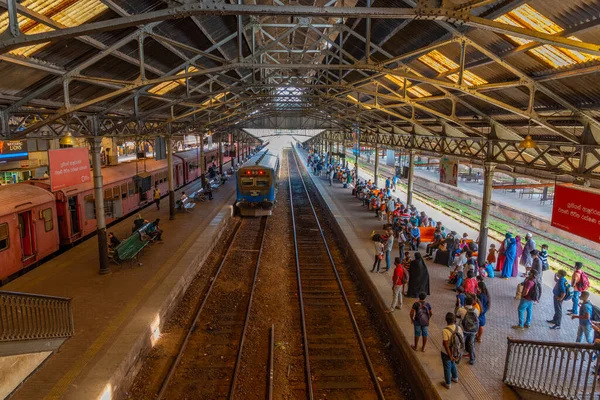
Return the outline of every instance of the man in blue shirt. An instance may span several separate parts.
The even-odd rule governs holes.
[[[581,307],[579,311],[579,315],[572,315],[571,318],[574,319],[579,319],[579,325],[576,340],[577,343],[580,343],[584,336],[588,344],[594,344],[594,331],[592,327],[591,321],[593,310],[591,301],[589,299],[589,292],[584,290],[581,294],[581,298],[582,302]]]
[[[565,277],[566,275],[566,271],[561,269],[555,276],[555,285],[553,289],[554,305],[554,310],[555,312],[552,320],[547,321],[548,323],[555,324],[549,329],[560,329],[561,325],[562,315],[562,304],[564,299],[566,295],[566,286],[567,282]]]
[[[392,179],[392,189],[395,193],[396,189],[396,187],[398,180],[398,178],[395,174]]]
[[[387,178],[386,179],[385,184],[385,188],[388,189],[390,189],[391,185],[391,182],[389,177]]]

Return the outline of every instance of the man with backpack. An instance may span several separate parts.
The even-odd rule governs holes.
[[[474,301],[473,297],[468,296],[465,301],[465,307],[458,309],[457,316],[461,321],[461,327],[463,331],[465,344],[465,349],[469,356],[470,359],[469,364],[474,365],[476,357],[475,342],[475,338],[479,328],[479,311],[473,307]]]
[[[419,300],[413,304],[410,314],[411,321],[414,326],[414,346],[410,346],[416,351],[418,346],[419,337],[423,336],[423,341],[421,351],[424,352],[427,341],[429,321],[432,315],[432,309],[430,304],[425,301],[427,294],[424,292],[419,292]]]
[[[513,329],[524,329],[529,328],[531,323],[533,306],[535,301],[539,301],[541,294],[541,284],[539,280],[537,280],[537,270],[530,270],[527,279],[522,283],[523,287],[521,295],[521,299],[518,308],[518,325],[512,326]]]
[[[565,277],[566,277],[566,270],[559,270],[554,279],[556,283],[553,289],[554,303],[554,314],[553,319],[546,321],[549,323],[554,325],[549,328],[555,330],[556,330],[561,328],[562,314],[562,305],[563,301],[568,300],[572,298],[573,289],[567,281]]]
[[[443,346],[441,351],[441,355],[444,372],[444,381],[442,384],[445,388],[450,389],[451,387],[451,382],[458,383],[458,373],[456,364],[460,362],[464,349],[464,339],[462,329],[456,323],[456,317],[452,312],[448,312],[445,318],[447,325],[443,330]]]
[[[594,330],[592,326],[593,305],[589,299],[589,295],[590,295],[588,291],[583,291],[581,294],[581,298],[582,302],[581,306],[580,315],[573,314],[571,317],[573,319],[579,319],[579,323],[577,335],[576,340],[577,343],[580,343],[584,336],[588,344],[594,344]]]
[[[582,270],[583,266],[582,262],[575,262],[575,271],[572,276],[571,283],[572,288],[573,286],[572,309],[566,314],[570,314],[579,315],[579,300],[582,292],[586,291],[590,285],[589,279],[586,273]]]
[[[393,312],[397,308],[402,309],[402,305],[403,301],[402,295],[404,290],[404,286],[408,281],[408,272],[405,270],[399,257],[395,257],[395,267],[392,279],[393,299],[390,308],[387,312]]]

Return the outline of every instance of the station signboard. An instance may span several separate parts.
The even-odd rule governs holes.
[[[0,141],[0,162],[9,162],[16,161],[27,160],[29,155],[27,148],[27,141],[22,141],[11,140],[7,141]]]
[[[49,150],[49,165],[51,185],[51,190],[55,191],[91,181],[89,160],[88,149],[84,147],[79,148],[72,148],[53,150]]]
[[[555,189],[555,193],[552,216],[551,225],[600,244],[600,192],[591,190],[587,190],[569,186],[556,185]]]

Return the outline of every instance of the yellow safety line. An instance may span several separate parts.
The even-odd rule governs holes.
[[[59,399],[65,392],[69,386],[114,334],[128,316],[150,292],[158,282],[162,281],[164,276],[171,271],[171,264],[179,258],[180,258],[182,253],[188,250],[192,242],[196,240],[200,232],[206,228],[202,223],[188,238],[174,255],[172,255],[154,277],[146,283],[142,289],[128,302],[126,306],[93,343],[81,357],[79,357],[73,366],[56,384],[44,398],[46,400],[52,400]]]

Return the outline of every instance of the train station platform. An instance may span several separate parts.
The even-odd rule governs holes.
[[[160,211],[152,204],[139,212],[144,219],[152,221],[160,217],[163,243],[156,242],[142,251],[139,261],[142,265],[125,263],[120,266],[111,263],[112,274],[98,275],[99,268],[97,240],[93,237],[63,253],[3,287],[4,290],[68,297],[72,298],[75,334],[52,355],[16,390],[11,398],[15,400],[48,399],[110,399],[117,390],[121,391],[133,378],[154,338],[158,335],[165,317],[201,267],[223,231],[231,215],[235,192],[235,180],[230,180],[214,191],[214,200],[198,202],[190,213],[177,213],[175,220],[169,220],[168,198],[162,198]],[[131,216],[107,229],[121,239],[130,234],[135,216]],[[195,181],[175,192],[177,199],[183,191],[189,193],[200,188],[200,181]]]
[[[429,329],[429,339],[425,353],[411,351],[410,346],[413,342],[413,329],[409,316],[410,308],[417,299],[405,298],[403,309],[386,315],[404,338],[403,353],[408,356],[406,362],[413,365],[414,374],[423,374],[442,399],[514,399],[518,396],[502,382],[507,350],[507,336],[530,340],[561,342],[575,342],[578,322],[564,315],[561,330],[550,330],[546,320],[553,317],[552,289],[553,273],[545,273],[542,299],[534,308],[531,329],[516,331],[510,328],[517,323],[517,308],[519,301],[514,298],[517,285],[523,278],[513,278],[506,280],[499,278],[487,278],[486,282],[491,296],[491,305],[487,315],[487,323],[482,343],[476,343],[477,360],[473,367],[466,362],[459,363],[459,383],[448,390],[442,386],[443,372],[440,356],[442,345],[442,330],[445,326],[445,313],[454,311],[455,295],[451,285],[447,283],[449,268],[426,260],[430,278],[430,296],[426,299],[432,306],[433,317]],[[331,187],[325,177],[316,177],[310,173],[311,177],[344,235],[349,247],[354,253],[365,271],[363,275],[370,279],[370,286],[375,288],[379,307],[388,309],[392,299],[391,272],[376,274],[369,272],[373,264],[373,247],[370,237],[373,231],[382,232],[382,223],[352,194],[350,188],[344,189],[338,180]],[[413,201],[418,210],[423,211],[436,221],[442,221],[446,228],[461,233],[466,232],[471,237],[477,237],[478,232],[466,225],[417,200]],[[406,202],[406,194],[398,189],[394,194],[401,202]],[[307,152],[298,149],[305,166]],[[361,170],[359,174],[361,179],[373,178]],[[392,256],[398,256],[398,248],[395,244]],[[425,244],[421,244],[420,253],[425,254]],[[570,302],[563,305],[564,309],[570,308]],[[487,243],[494,243],[490,237]]]

